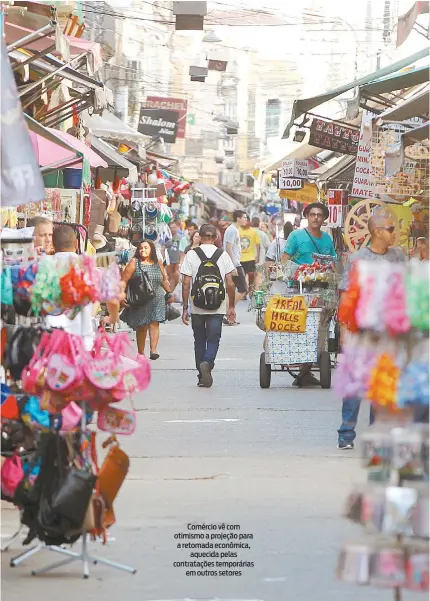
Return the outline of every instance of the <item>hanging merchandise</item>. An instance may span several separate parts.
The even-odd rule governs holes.
[[[347,518],[363,526],[372,538],[345,545],[340,554],[337,577],[346,582],[393,589],[395,601],[400,601],[403,590],[429,591],[429,437],[428,410],[430,394],[429,369],[429,267],[428,263],[412,259],[407,265],[356,261],[350,273],[349,285],[340,303],[339,318],[345,329],[342,341],[342,352],[335,375],[335,389],[341,397],[368,398],[372,403],[375,421],[362,436],[362,464],[367,469],[368,484],[353,491],[348,497],[345,512]]]

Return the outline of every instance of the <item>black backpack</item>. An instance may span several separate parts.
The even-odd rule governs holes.
[[[191,296],[195,307],[205,310],[218,310],[226,296],[224,283],[217,263],[224,251],[221,248],[216,250],[212,257],[208,258],[200,247],[192,250],[194,250],[201,262],[191,290]]]

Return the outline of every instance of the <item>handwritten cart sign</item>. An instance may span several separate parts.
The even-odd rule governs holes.
[[[305,333],[306,329],[306,321],[308,308],[303,296],[287,297],[280,296],[275,296],[270,299],[266,310],[265,319],[265,325],[266,331],[271,331],[293,333]]]
[[[364,198],[373,197],[374,181],[374,177],[371,164],[371,142],[370,138],[366,143],[365,136],[365,128],[371,126],[371,120],[373,116],[372,112],[364,111],[363,113],[357,153],[355,170],[352,189],[351,196],[355,197]]]

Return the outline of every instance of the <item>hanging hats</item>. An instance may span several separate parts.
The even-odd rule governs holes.
[[[106,237],[104,235],[104,226],[102,225],[97,225],[95,228],[91,243],[94,247],[96,250],[100,250],[106,246],[108,242]]]

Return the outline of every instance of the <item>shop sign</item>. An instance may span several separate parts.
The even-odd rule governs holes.
[[[365,198],[373,197],[374,183],[374,178],[370,155],[370,140],[366,143],[365,138],[365,131],[371,124],[371,120],[374,114],[368,111],[363,112],[356,162],[352,190],[350,195],[354,197]]]
[[[331,204],[328,206],[329,212],[329,216],[327,222],[327,227],[335,228],[342,226],[343,212],[344,207],[339,204]]]
[[[166,143],[173,143],[176,141],[178,126],[178,111],[151,109],[153,108],[143,107],[141,109],[139,120],[138,131],[143,134],[152,137],[162,137]]]
[[[303,188],[299,190],[280,190],[279,194],[280,198],[285,198],[304,204],[308,204],[319,201],[319,199],[317,187],[313,184],[308,183],[304,183]]]
[[[176,111],[178,114],[178,121],[177,138],[181,139],[185,138],[186,123],[194,125],[194,115],[189,122],[187,118],[187,100],[179,98],[160,97],[154,96],[148,96],[146,100],[146,107],[156,109],[160,109],[172,111]]]
[[[279,183],[278,188],[281,190],[298,190],[303,188],[304,184],[304,180],[300,178],[288,177],[279,176]]]
[[[348,205],[348,194],[347,190],[343,189],[328,189],[328,205]]]
[[[282,168],[280,174],[281,177],[292,178],[297,178],[308,179],[308,160],[292,159],[285,159],[282,164]]]
[[[267,306],[265,317],[265,325],[266,331],[270,331],[294,333],[305,333],[306,329],[306,321],[308,308],[304,296],[284,297],[279,295],[271,297]]]
[[[310,127],[310,133],[309,144],[320,148],[351,155],[357,155],[360,132],[356,129],[350,126],[332,122],[317,118],[314,118]]]

